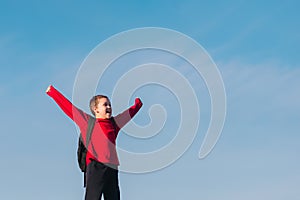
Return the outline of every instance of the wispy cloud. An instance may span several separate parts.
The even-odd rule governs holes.
[[[224,78],[228,96],[235,102],[241,99],[247,100],[250,105],[254,103],[262,103],[260,106],[267,108],[271,106],[283,106],[286,108],[290,107],[299,109],[300,105],[300,93],[297,86],[300,84],[300,69],[296,66],[291,67],[283,65],[279,63],[270,62],[253,65],[249,64],[245,64],[239,61],[235,61],[224,64],[219,64]]]

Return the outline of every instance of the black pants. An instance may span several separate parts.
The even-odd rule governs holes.
[[[107,200],[120,200],[120,193],[118,181],[118,170],[111,167],[107,166],[104,164],[93,160],[87,167],[86,181],[86,189],[85,200],[101,200],[102,193],[104,195],[104,199]]]

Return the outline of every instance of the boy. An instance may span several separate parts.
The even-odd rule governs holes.
[[[97,95],[90,100],[90,109],[96,119],[89,144],[87,148],[88,150],[86,157],[87,170],[86,175],[86,187],[85,200],[100,200],[103,193],[105,200],[120,200],[120,194],[118,182],[118,168],[119,162],[115,144],[118,133],[122,127],[126,125],[142,106],[142,101],[138,98],[135,99],[135,104],[128,109],[113,118],[111,104],[107,96]],[[86,136],[88,124],[88,120],[91,116],[76,107],[56,89],[51,85],[47,88],[46,93],[53,98],[58,105],[63,111],[68,116],[77,124],[81,132],[84,144],[86,143]]]

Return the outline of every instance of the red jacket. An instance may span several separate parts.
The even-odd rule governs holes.
[[[92,158],[98,161],[103,163],[115,165],[119,165],[119,162],[116,150],[116,139],[119,132],[122,127],[126,125],[139,110],[142,106],[142,101],[138,98],[135,99],[135,104],[128,109],[114,117],[115,123],[114,123],[112,118],[108,119],[96,119],[95,125],[92,133],[91,140],[88,147],[88,151],[86,160],[87,166],[91,161]],[[91,116],[76,107],[66,98],[57,90],[51,85],[50,88],[47,92],[48,95],[53,98],[60,108],[64,111],[66,115],[70,117],[78,126],[82,135],[83,141],[85,143],[86,136],[88,124],[88,120]]]

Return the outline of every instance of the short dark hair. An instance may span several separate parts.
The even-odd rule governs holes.
[[[98,104],[100,99],[104,98],[109,99],[107,96],[103,95],[98,95],[94,96],[91,98],[89,106],[90,106],[90,109],[93,115],[95,116],[94,107],[96,107]]]

